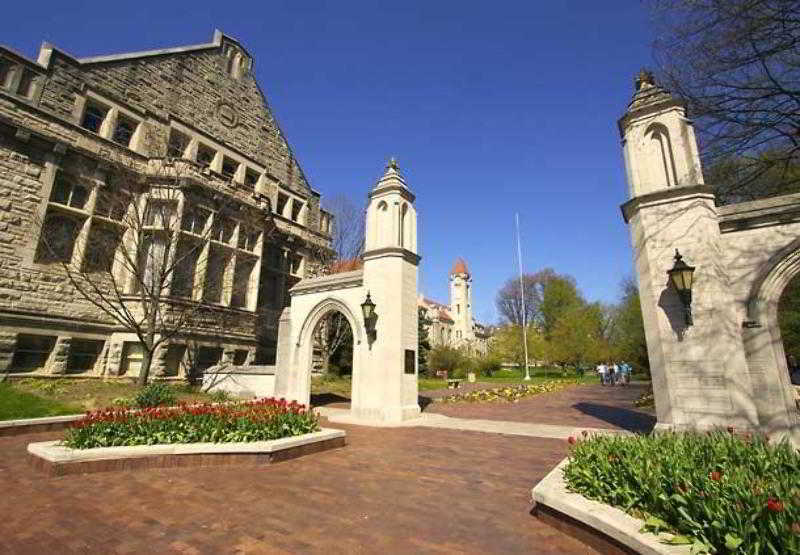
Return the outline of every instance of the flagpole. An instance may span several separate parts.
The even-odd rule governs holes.
[[[528,381],[531,380],[529,371],[527,337],[527,326],[525,302],[521,256],[521,247],[519,225],[519,214],[516,212],[516,223],[519,278],[520,293],[521,297],[522,317],[522,327],[523,343],[525,359],[525,375],[524,380]]]

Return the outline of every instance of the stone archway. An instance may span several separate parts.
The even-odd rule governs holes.
[[[756,430],[787,437],[800,446],[800,421],[789,382],[778,320],[778,304],[784,288],[800,270],[800,193],[717,207],[713,189],[705,184],[691,121],[687,118],[684,105],[645,73],[637,82],[637,90],[624,116],[618,121],[623,144],[630,198],[622,207],[623,217],[630,226],[655,397],[659,428],[702,429],[724,426]],[[666,279],[676,248],[695,269],[691,305],[694,321],[685,319],[684,307]],[[663,136],[661,153],[645,140],[647,131],[657,126]],[[675,170],[663,172],[665,158]]]
[[[767,263],[763,264],[752,283],[746,305],[747,315],[742,331],[743,343],[754,395],[758,409],[761,426],[772,432],[785,432],[797,427],[797,415],[793,388],[789,379],[784,346],[778,319],[778,310],[780,298],[790,281],[800,274],[800,238],[773,254]]]
[[[330,296],[320,301],[310,312],[301,326],[298,343],[295,345],[294,354],[296,358],[294,362],[299,369],[307,369],[307,376],[301,377],[301,381],[306,381],[303,385],[303,391],[308,390],[310,398],[313,343],[313,335],[317,326],[327,317],[333,313],[338,312],[342,314],[347,321],[352,331],[353,341],[351,385],[351,402],[358,396],[360,389],[360,380],[362,376],[362,359],[360,349],[362,342],[366,340],[364,327],[356,310],[360,310],[360,306],[350,307],[345,299]]]
[[[351,326],[354,335],[351,416],[357,419],[376,421],[397,421],[416,417],[421,413],[418,403],[417,360],[418,338],[417,281],[419,257],[416,253],[416,217],[413,203],[415,199],[393,160],[369,195],[370,200],[366,216],[366,251],[363,255],[363,268],[351,271],[302,280],[290,290],[291,304],[282,314],[279,324],[275,395],[307,404],[310,400],[313,330],[323,317],[335,310],[341,312]],[[373,300],[377,317],[373,331],[368,332],[360,309],[368,294]],[[404,219],[399,216],[402,205],[405,215]]]

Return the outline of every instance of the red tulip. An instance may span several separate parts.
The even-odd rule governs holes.
[[[575,437],[573,436],[569,436],[568,440],[567,440],[570,445],[573,445],[577,443],[577,441]]]
[[[713,481],[720,481],[722,477],[722,473],[718,471],[714,471],[709,474],[710,479]]]
[[[784,505],[780,500],[773,498],[769,498],[766,505],[767,509],[772,512],[782,512],[784,509]]]

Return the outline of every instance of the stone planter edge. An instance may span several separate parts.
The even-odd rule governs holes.
[[[266,441],[239,443],[204,443],[148,445],[125,447],[114,447],[83,449],[73,449],[58,445],[61,440],[31,443],[27,446],[28,453],[52,463],[63,464],[82,462],[146,457],[164,455],[198,455],[221,454],[269,454],[292,448],[347,436],[344,431],[330,428],[323,428],[318,432]]]
[[[563,470],[570,458],[565,458],[532,489],[532,499],[537,506],[541,505],[579,521],[600,534],[609,537],[635,552],[645,555],[690,555],[690,546],[676,546],[664,544],[655,534],[639,532],[644,523],[621,510],[606,504],[586,498],[579,494],[568,491],[563,476]]]

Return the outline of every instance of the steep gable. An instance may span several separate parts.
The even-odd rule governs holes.
[[[264,167],[274,179],[285,187],[304,196],[313,193],[251,70],[252,64],[250,56],[238,42],[217,31],[211,43],[200,45],[118,55],[77,59],[48,45],[43,46],[39,61],[47,66],[50,74],[43,88],[39,106],[67,118],[72,117],[77,96],[87,89],[103,94],[140,112],[149,114],[165,122],[175,119],[220,142]]]

